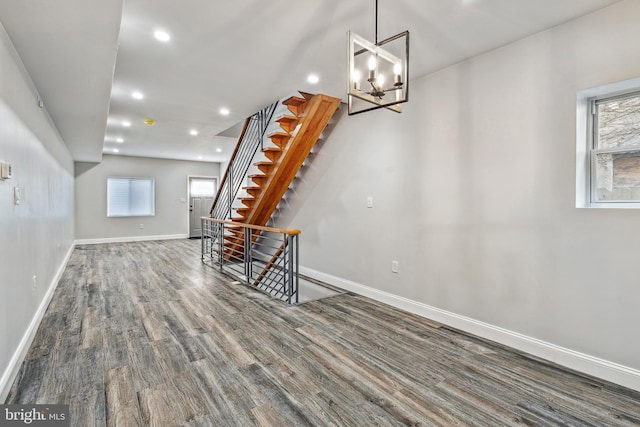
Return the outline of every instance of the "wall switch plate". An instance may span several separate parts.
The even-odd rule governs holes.
[[[392,261],[391,266],[391,271],[394,273],[398,273],[399,271],[399,262],[397,261]]]
[[[12,168],[11,164],[3,162],[0,162],[0,179],[11,179],[12,177]]]
[[[368,196],[367,199],[367,208],[373,208],[373,198],[372,196]]]
[[[14,204],[16,205],[20,205],[21,201],[21,192],[19,187],[14,187]]]
[[[32,278],[32,290],[36,290],[37,286],[37,277],[35,274]]]

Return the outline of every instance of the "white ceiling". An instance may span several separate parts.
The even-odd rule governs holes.
[[[238,0],[233,2],[218,0],[113,0],[98,2],[82,0],[0,0],[0,19],[19,53],[60,133],[77,161],[99,162],[103,152],[111,153],[115,147],[121,155],[212,161],[226,161],[236,143],[234,138],[216,136],[259,109],[296,90],[327,94],[344,98],[346,83],[346,34],[349,29],[372,40],[374,36],[374,0],[324,0],[318,1],[268,0]],[[410,76],[416,78],[619,1],[611,0],[379,0],[379,40],[408,29],[411,34]],[[152,36],[155,29],[163,29],[172,36],[169,42],[161,43]],[[314,86],[305,80],[311,72],[321,77],[319,83]],[[130,97],[133,91],[144,93],[144,99],[137,100]],[[220,107],[230,108],[231,114],[225,117],[219,114]],[[142,122],[148,118],[156,120],[156,126],[147,126]],[[125,119],[133,124],[128,128],[121,126]],[[199,131],[197,136],[189,135],[191,128]]]

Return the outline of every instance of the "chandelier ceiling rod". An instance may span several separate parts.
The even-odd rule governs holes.
[[[378,0],[375,0],[375,43],[377,46],[378,42]]]

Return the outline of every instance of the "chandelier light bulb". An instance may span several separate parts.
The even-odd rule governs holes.
[[[396,63],[394,66],[394,86],[402,86],[402,82],[401,75],[402,67],[400,63]]]
[[[353,71],[352,78],[353,83],[355,91],[360,89],[360,83],[361,75],[359,71],[357,69]]]
[[[377,65],[377,61],[376,60],[375,55],[371,55],[368,61],[368,66],[369,70],[375,70]]]
[[[381,89],[384,87],[384,83],[385,79],[383,74],[379,74],[377,77],[376,82],[380,89]]]
[[[367,81],[372,82],[376,80],[376,73],[377,63],[375,55],[371,55],[368,61],[369,75],[369,79]]]

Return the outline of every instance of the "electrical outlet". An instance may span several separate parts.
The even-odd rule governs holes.
[[[367,199],[367,208],[373,208],[373,198],[372,196],[368,196]]]
[[[139,224],[139,228],[142,229],[146,228],[145,227],[144,224]]]
[[[37,277],[35,274],[32,278],[32,290],[36,290],[37,286]]]
[[[16,205],[20,205],[21,201],[21,192],[19,187],[14,187],[14,204]]]
[[[394,273],[398,273],[399,271],[399,262],[397,261],[392,261],[391,264],[391,271]]]

